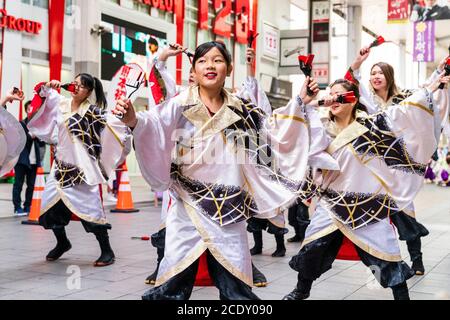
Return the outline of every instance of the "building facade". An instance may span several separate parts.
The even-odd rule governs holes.
[[[50,52],[51,43],[54,48],[60,46],[62,55],[61,82],[70,82],[78,73],[87,72],[100,78],[108,92],[110,80],[122,64],[130,62],[139,62],[143,64],[165,46],[170,43],[181,43],[193,51],[197,45],[207,41],[221,39],[233,55],[234,71],[227,80],[226,87],[232,89],[238,88],[246,76],[245,54],[247,45],[247,31],[256,29],[262,34],[256,41],[258,79],[262,74],[269,92],[271,88],[272,79],[278,76],[277,32],[289,26],[289,21],[282,17],[289,16],[289,0],[272,1],[266,0],[100,0],[51,0],[64,5],[64,16],[56,19],[62,19],[62,44],[55,43],[54,35],[50,33],[50,25],[56,21],[48,0],[2,0],[0,5],[6,25],[0,30],[1,56],[1,93],[5,92],[14,86],[21,87],[27,98],[31,98],[35,84],[49,80],[50,72],[54,65],[54,53]],[[179,86],[187,85],[190,66],[189,60],[184,55],[169,61],[168,66]],[[136,104],[140,110],[145,110],[147,106],[146,89],[142,88],[137,94]],[[8,109],[20,119],[26,116],[22,106],[17,103]],[[128,160],[128,166],[131,174],[140,174],[133,153]],[[264,39],[263,29],[268,30],[269,40]],[[49,158],[45,166],[49,170]],[[29,27],[29,33],[22,25]]]

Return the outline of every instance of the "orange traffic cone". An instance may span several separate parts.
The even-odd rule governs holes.
[[[27,221],[22,221],[22,224],[29,225],[39,225],[39,220],[42,198],[42,194],[44,190],[45,184],[44,174],[44,170],[42,167],[38,167],[36,177],[31,207],[30,210],[29,217]]]
[[[119,187],[118,194],[118,198],[117,202],[116,209],[111,210],[112,213],[128,213],[139,212],[139,210],[134,208],[132,197],[130,181],[126,164],[125,162],[122,166],[122,172]]]

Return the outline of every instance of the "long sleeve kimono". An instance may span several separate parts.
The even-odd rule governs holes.
[[[138,113],[138,123],[133,132],[137,157],[143,176],[154,190],[169,190],[172,202],[167,215],[166,244],[165,256],[161,263],[156,285],[160,285],[185,269],[201,256],[207,248],[228,271],[248,285],[252,286],[252,270],[246,230],[246,219],[254,216],[270,218],[282,212],[283,208],[289,206],[303,191],[303,180],[307,167],[309,144],[309,132],[303,106],[295,99],[285,108],[276,111],[269,122],[261,109],[234,96],[224,90],[225,104],[212,118],[198,96],[199,87],[191,87],[165,104],[144,113]]]
[[[17,162],[19,157],[25,146],[26,142],[26,135],[19,121],[7,111],[4,107],[0,107],[0,177],[11,171]]]
[[[236,95],[238,97],[249,101],[256,106],[264,111],[267,116],[272,116],[272,107],[267,96],[260,86],[257,80],[253,77],[247,77],[244,81],[240,89]],[[168,71],[165,62],[160,61],[156,58],[154,59],[152,74],[156,75],[160,80],[156,86],[165,89],[160,91],[165,93],[164,99],[159,101],[168,100],[177,95],[176,82]],[[163,202],[162,206],[160,230],[166,227],[165,221],[167,216],[167,210],[171,202],[169,193],[165,192],[163,196]],[[271,222],[278,227],[282,228],[285,226],[284,215],[278,215],[270,219]],[[327,148],[322,146],[322,151]],[[318,134],[314,136],[318,138]]]
[[[43,86],[39,95],[44,98],[43,103],[28,124],[29,132],[45,142],[56,145],[55,158],[42,197],[41,216],[61,200],[77,216],[86,221],[105,225],[107,222],[99,192],[99,184],[105,183],[112,172],[125,158],[131,148],[131,132],[115,116],[86,101],[82,104],[77,112],[71,112],[71,100],[62,96],[56,91]]]
[[[417,194],[423,183],[423,178],[428,161],[435,150],[438,142],[435,129],[440,127],[441,108],[445,108],[444,103],[437,104],[426,89],[420,89],[399,105],[390,106],[382,112],[370,116],[362,112],[357,112],[357,119],[341,132],[337,132],[333,122],[325,119],[324,125],[333,140],[327,150],[339,163],[340,171],[331,171],[325,172],[320,190],[320,198],[317,209],[307,230],[303,246],[332,232],[339,230],[357,246],[375,257],[388,261],[402,261],[394,227],[390,224],[389,214],[406,209]]]
[[[361,103],[367,107],[368,113],[372,115],[380,112],[392,105],[400,103],[414,93],[415,90],[404,90],[390,98],[388,101],[385,101],[377,95],[371,86],[367,86],[361,82],[361,75],[357,72],[351,75],[359,85],[361,98],[360,99]],[[434,95],[436,101],[441,101],[441,105],[439,118],[441,119],[441,128],[436,125],[436,135],[439,135],[438,130],[442,130],[442,128],[448,127],[448,117],[445,117],[445,114],[448,114],[450,106],[448,102],[449,100],[449,90],[438,90]],[[442,71],[436,69],[424,83],[423,86],[428,85],[438,79]],[[403,211],[411,217],[415,217],[415,208],[412,201]]]
[[[312,168],[319,168],[329,170],[338,170],[339,168],[337,163],[326,151],[331,139],[324,133],[322,124],[320,118],[312,106],[306,106],[305,111],[305,117],[308,121],[311,139],[310,144],[308,160],[308,164],[312,173]],[[251,77],[247,77],[241,87],[237,94],[237,96],[248,100],[262,109],[267,115],[272,115],[272,107],[267,96],[255,78]],[[279,215],[274,218],[270,219],[270,222],[280,228],[285,228],[285,220],[283,215]],[[308,175],[305,179],[309,181],[309,186],[304,188],[311,191],[316,187],[313,184],[312,175]]]

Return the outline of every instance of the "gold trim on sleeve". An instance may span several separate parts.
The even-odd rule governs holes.
[[[432,116],[434,115],[434,112],[425,106],[421,104],[407,101],[403,101],[405,102],[401,102],[400,105],[405,106],[411,106],[416,107],[426,112]]]

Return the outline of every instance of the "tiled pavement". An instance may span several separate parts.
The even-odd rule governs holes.
[[[133,236],[148,235],[157,230],[159,215],[159,209],[143,204],[141,212],[132,214],[108,214],[113,227],[110,234],[112,245],[118,258],[115,264],[106,268],[93,268],[92,263],[99,255],[98,245],[93,235],[86,234],[80,223],[71,223],[67,229],[73,248],[56,263],[47,263],[44,258],[46,254],[54,245],[53,235],[39,227],[20,225],[20,219],[12,218],[0,219],[0,299],[64,299],[81,299],[85,300],[110,299],[139,300],[141,295],[150,287],[143,282],[146,276],[154,270],[156,259],[156,251],[149,242],[129,239]],[[410,295],[412,299],[450,299],[450,189],[427,185],[421,192],[416,202],[419,220],[429,228],[431,234],[423,240],[423,247],[426,276],[409,279]],[[310,299],[353,299],[392,299],[390,290],[378,288],[377,283],[371,280],[371,275],[360,262],[335,261],[332,269],[315,282]],[[255,289],[256,294],[263,299],[280,299],[293,288],[296,280],[296,273],[289,268],[288,261],[298,250],[298,244],[287,244],[288,251],[285,258],[273,258],[269,255],[275,248],[274,237],[264,234],[265,245],[263,255],[254,257],[254,262],[270,281],[268,287]],[[218,299],[218,289],[209,288],[195,288],[192,299]],[[402,252],[405,259],[409,263],[406,247],[402,242]],[[82,272],[79,289],[76,282],[78,272]]]

